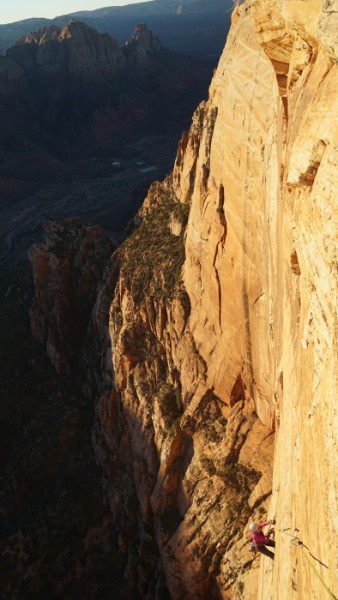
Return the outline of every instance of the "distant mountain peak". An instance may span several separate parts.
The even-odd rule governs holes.
[[[127,53],[128,58],[130,59],[130,55],[134,55],[134,59],[140,64],[146,63],[150,54],[156,53],[162,48],[161,43],[159,38],[150,31],[145,23],[140,23],[136,25],[133,35],[125,44],[124,48]]]
[[[59,37],[60,41],[65,39],[76,38],[81,38],[90,36],[96,36],[100,35],[98,31],[89,26],[85,23],[72,18],[62,29]]]
[[[99,32],[85,23],[71,18],[66,25],[61,28],[54,25],[41,27],[35,32],[30,32],[25,36],[21,37],[14,45],[20,45],[31,44],[39,46],[52,40],[55,40],[61,42],[66,39],[99,36]]]
[[[15,63],[27,73],[38,71],[50,75],[61,72],[87,78],[94,74],[103,75],[117,71],[126,66],[126,58],[115,40],[107,34],[102,34],[81,21],[71,19],[62,29],[54,26],[40,28],[37,32],[33,32],[22,38],[6,52],[6,58]]]
[[[45,26],[20,38],[12,47],[7,50],[6,55],[14,61],[27,72],[33,70],[60,67],[65,68],[70,72],[82,75],[97,70],[105,73],[118,70],[124,67],[126,63],[144,65],[152,54],[156,53],[162,48],[160,39],[151,32],[145,23],[138,23],[132,36],[121,49],[115,40],[108,34],[99,32],[85,23],[71,18],[63,28],[53,26]]]
[[[132,37],[126,42],[126,46],[132,43],[136,43],[142,45],[145,49],[150,50],[157,50],[161,47],[161,43],[158,37],[154,35],[148,28],[145,22],[136,25],[134,33]]]

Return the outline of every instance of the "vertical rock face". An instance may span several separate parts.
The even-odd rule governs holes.
[[[184,280],[191,304],[190,326],[197,346],[208,367],[208,380],[217,395],[231,406],[234,384],[241,378],[245,392],[253,398],[260,420],[268,427],[278,426],[277,445],[271,514],[276,513],[279,528],[298,527],[300,538],[328,568],[314,562],[329,588],[334,591],[337,568],[335,553],[329,549],[335,547],[337,502],[337,419],[335,397],[337,390],[337,332],[336,309],[337,277],[337,107],[337,66],[332,48],[337,48],[333,27],[327,27],[322,45],[323,23],[329,17],[319,2],[282,2],[261,2],[244,3],[236,11],[234,24],[210,90],[210,98],[195,117],[194,124],[178,156],[174,177],[176,193],[181,197],[192,196],[192,205],[187,232]],[[311,589],[311,597],[322,598],[324,592],[320,580],[314,576],[304,555],[289,543],[287,536],[278,534],[275,566],[270,587],[265,576],[259,598],[290,598],[296,588],[300,595]]]
[[[330,22],[327,7],[318,2],[259,0],[236,7],[226,47],[210,88],[209,99],[196,110],[190,131],[182,136],[172,177],[152,187],[140,215],[141,224],[119,253],[120,276],[111,308],[110,335],[113,345],[115,392],[105,391],[98,405],[103,435],[97,437],[98,453],[105,468],[112,512],[128,515],[129,525],[121,529],[124,551],[129,553],[129,576],[138,581],[144,598],[164,598],[163,588],[148,583],[157,547],[159,555],[158,574],[163,573],[172,599],[240,598],[283,599],[294,596],[323,599],[326,587],[336,595],[337,440],[336,389],[337,375],[337,260],[336,251],[338,106],[337,65],[334,61],[334,29],[323,25]],[[275,564],[263,556],[257,578],[258,561],[252,563],[243,532],[249,518],[259,520],[268,508],[277,521]],[[139,512],[132,513],[126,491],[120,492],[116,482],[119,477],[133,488]],[[295,547],[283,530],[292,531],[296,527],[305,546]],[[275,430],[276,442],[273,481],[271,472]]]

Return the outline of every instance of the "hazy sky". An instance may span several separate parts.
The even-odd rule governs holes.
[[[109,6],[114,6],[144,2],[150,0],[48,0],[46,3],[46,0],[0,0],[0,23],[5,24],[24,19],[38,17],[53,18],[57,16],[83,10],[92,10]]]

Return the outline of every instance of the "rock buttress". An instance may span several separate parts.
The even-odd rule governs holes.
[[[46,344],[47,354],[58,374],[70,373],[82,350],[92,310],[96,300],[98,284],[107,261],[113,249],[116,245],[104,236],[99,226],[90,226],[78,218],[58,218],[44,222],[45,242],[31,247],[29,255],[33,273],[35,290],[34,299],[30,312],[31,327],[34,338]]]

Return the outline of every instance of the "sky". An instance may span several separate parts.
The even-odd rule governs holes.
[[[38,17],[53,18],[61,15],[84,10],[92,10],[109,6],[116,6],[148,1],[149,0],[48,0],[46,3],[46,0],[0,0],[0,24],[6,24],[25,19]]]

